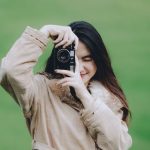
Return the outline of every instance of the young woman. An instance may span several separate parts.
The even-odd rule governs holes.
[[[8,53],[2,60],[0,67],[0,83],[5,90],[12,96],[22,109],[28,128],[33,140],[32,145],[32,149],[37,150],[93,150],[97,149],[108,150],[128,150],[132,143],[131,137],[128,132],[127,122],[130,114],[127,102],[124,94],[118,83],[112,68],[110,60],[107,51],[100,35],[92,25],[84,21],[72,22],[69,26],[47,25],[38,30],[28,27],[26,29],[18,40],[17,40]],[[61,79],[56,79],[54,75],[53,61],[53,53],[57,47],[61,46],[65,47],[75,42],[76,64],[75,72],[58,69],[54,71],[65,76]],[[55,45],[52,51],[52,55],[48,59],[44,72],[42,73],[33,74],[33,68],[36,64],[39,57],[43,52],[48,42],[50,38]],[[69,86],[74,88],[76,95],[76,97],[71,94]]]

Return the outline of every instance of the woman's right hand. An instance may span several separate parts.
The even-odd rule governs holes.
[[[77,49],[78,43],[78,38],[73,32],[71,28],[72,27],[67,26],[53,25],[46,25],[44,26],[39,30],[43,33],[49,38],[50,37],[55,45],[56,48],[60,46],[64,46],[62,47],[64,48],[73,43],[74,41],[75,45],[75,49]]]

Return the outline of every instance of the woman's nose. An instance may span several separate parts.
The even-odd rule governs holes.
[[[80,62],[79,60],[79,68],[80,72],[84,71],[84,65],[81,60]]]

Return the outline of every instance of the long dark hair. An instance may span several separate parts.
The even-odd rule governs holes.
[[[118,97],[121,102],[123,105],[122,109],[123,111],[123,117],[122,119],[127,122],[130,115],[129,107],[127,102],[126,99],[125,95],[123,91],[119,85],[113,70],[111,65],[111,61],[106,48],[102,39],[100,35],[97,31],[91,24],[84,21],[78,21],[74,22],[69,25],[74,33],[76,34],[80,41],[84,43],[90,50],[91,51],[91,55],[97,67],[97,71],[93,78],[95,80],[97,80],[101,82],[104,86],[106,88],[113,94],[117,97]],[[49,73],[53,73],[53,56],[55,48],[53,48],[51,56],[48,58],[47,63],[45,68],[45,72]]]

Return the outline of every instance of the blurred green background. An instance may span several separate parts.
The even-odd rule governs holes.
[[[66,25],[75,20],[84,20],[93,24],[101,34],[110,54],[112,60],[112,64],[121,85],[125,92],[128,99],[133,118],[131,122],[129,131],[133,139],[133,145],[131,150],[150,150],[150,70],[150,50],[149,46],[150,40],[150,0],[81,0],[26,0],[23,1],[19,0],[0,0],[0,59],[2,59],[15,41],[23,31],[27,25],[29,25],[38,29],[43,25],[48,24],[58,24]],[[27,150],[31,149],[31,139],[26,127],[24,119],[20,109],[6,92],[0,87],[0,150]],[[50,52],[52,46],[50,45],[40,59],[38,64],[35,69],[35,71],[41,71]]]

